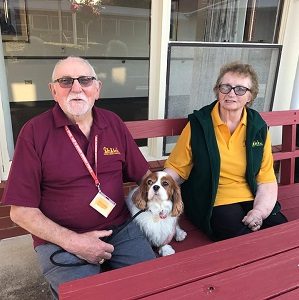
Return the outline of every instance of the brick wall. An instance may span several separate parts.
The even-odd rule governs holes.
[[[23,229],[21,228],[11,221],[10,216],[9,218],[10,207],[2,204],[2,197],[5,183],[1,181],[0,186],[0,240],[6,238],[22,235],[28,233]]]

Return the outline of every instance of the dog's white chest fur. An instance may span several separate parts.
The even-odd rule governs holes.
[[[175,229],[177,222],[177,217],[168,216],[165,218],[161,218],[158,214],[154,214],[150,211],[145,211],[138,216],[135,220],[137,222],[151,244],[156,247],[160,247],[170,242],[175,234]],[[134,205],[132,212],[134,214],[139,211]]]

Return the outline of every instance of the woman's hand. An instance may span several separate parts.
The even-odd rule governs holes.
[[[256,231],[260,229],[262,225],[263,220],[267,218],[273,209],[275,205],[277,197],[277,182],[276,182],[258,184],[257,192],[253,204],[253,209],[249,211],[245,217],[243,218],[242,222],[249,227],[252,231]]]
[[[260,229],[262,225],[263,222],[262,213],[260,210],[253,208],[255,209],[250,210],[247,214],[243,219],[242,222],[249,227],[252,231],[256,231]]]

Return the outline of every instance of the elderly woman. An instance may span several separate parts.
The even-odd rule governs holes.
[[[273,166],[273,161],[270,138],[266,124],[256,110],[248,108],[258,94],[258,81],[256,73],[250,65],[239,63],[232,63],[222,67],[214,88],[217,100],[189,115],[189,120],[171,154],[165,164],[165,169],[178,183],[182,183],[182,194],[185,206],[185,213],[190,220],[214,240],[220,240],[238,236],[286,222],[286,218],[280,211],[280,206],[277,200],[277,184]]]

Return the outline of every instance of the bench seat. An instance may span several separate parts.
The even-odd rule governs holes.
[[[90,300],[99,298],[115,300],[142,299],[160,300],[167,299],[186,299],[190,300],[205,299],[227,299],[231,300],[248,299],[298,299],[291,296],[298,295],[298,266],[299,244],[298,238],[299,220],[294,221],[246,235],[179,252],[175,254],[116,270],[64,283],[59,288],[60,300],[70,299],[75,300],[83,299]]]

